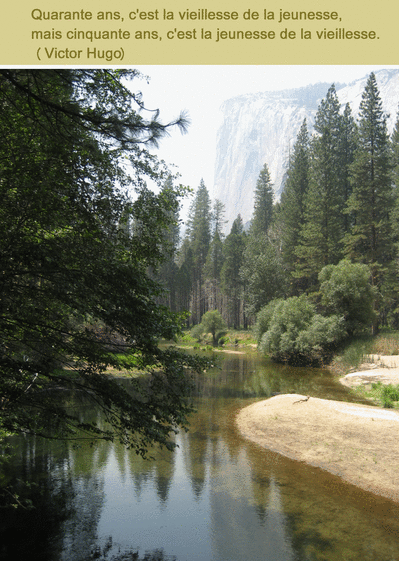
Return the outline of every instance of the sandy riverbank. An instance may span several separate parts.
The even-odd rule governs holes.
[[[237,417],[237,424],[242,435],[261,446],[293,459],[324,469],[362,488],[399,502],[399,411],[316,398],[292,394],[276,396],[264,401],[255,403],[241,410]]]

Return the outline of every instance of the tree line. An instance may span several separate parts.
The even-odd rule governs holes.
[[[399,170],[399,118],[390,138],[375,75],[371,72],[364,90],[357,120],[353,116],[349,103],[342,112],[334,84],[330,87],[316,114],[313,135],[309,134],[306,119],[302,124],[288,163],[287,178],[280,202],[274,200],[273,186],[267,164],[261,170],[256,184],[253,215],[249,228],[245,230],[240,214],[235,220],[228,235],[224,236],[224,204],[220,201],[211,202],[205,183],[201,181],[191,205],[184,237],[160,275],[167,289],[168,303],[175,310],[189,309],[188,326],[199,323],[204,313],[210,310],[218,310],[229,327],[245,328],[254,323],[260,310],[274,300],[309,295],[317,306],[320,301],[320,272],[327,266],[336,266],[343,260],[368,267],[368,279],[373,295],[371,329],[376,333],[381,326],[399,327],[398,288],[399,210],[398,192]]]

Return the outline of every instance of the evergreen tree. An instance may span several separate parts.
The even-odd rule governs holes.
[[[229,316],[228,324],[233,326],[238,329],[240,325],[240,315],[242,296],[242,280],[240,276],[240,269],[242,265],[245,246],[246,235],[243,228],[243,224],[240,214],[233,223],[230,233],[223,244],[224,262],[221,272],[221,279],[222,291],[226,297]]]
[[[177,259],[178,271],[176,277],[177,295],[176,293],[177,309],[179,311],[189,311],[194,281],[194,265],[193,254],[188,237],[186,236],[178,253],[178,261]],[[190,319],[187,318],[186,326],[189,327]]]
[[[245,286],[246,294],[246,310],[251,315],[257,314],[260,309],[269,303],[272,299],[276,298],[285,297],[287,290],[287,275],[280,250],[271,241],[267,235],[262,234],[257,236],[251,235],[248,236],[247,243],[243,258],[243,263],[241,269],[241,277]]]
[[[294,268],[297,261],[297,256],[295,252],[299,242],[299,237],[301,226],[304,220],[304,200],[309,184],[309,138],[306,119],[304,119],[297,137],[292,156],[290,159],[287,174],[287,180],[281,198],[280,213],[282,225],[281,227],[282,235],[282,257],[291,272]],[[296,293],[300,287],[292,286],[292,293]]]
[[[209,249],[204,267],[204,276],[206,283],[205,290],[207,295],[208,305],[209,309],[215,309],[220,303],[220,292],[219,288],[220,282],[220,274],[223,263],[223,245],[222,241],[224,237],[222,229],[225,222],[224,218],[225,206],[220,200],[216,199],[213,205],[212,216],[212,240]]]
[[[251,232],[255,235],[262,233],[266,234],[272,222],[273,206],[273,199],[274,197],[273,188],[267,164],[265,164],[260,173],[256,185],[254,203],[254,211],[251,226]]]
[[[346,211],[353,216],[354,223],[349,234],[346,235],[344,240],[346,256],[356,261],[368,264],[371,270],[372,285],[380,288],[386,266],[393,256],[393,249],[390,216],[394,201],[393,197],[389,138],[387,130],[386,117],[383,112],[382,105],[375,76],[371,72],[362,96],[359,113],[358,134],[358,141],[351,170],[352,193],[349,198]],[[379,326],[377,320],[374,330]],[[376,309],[380,305],[377,300]]]
[[[223,253],[223,244],[218,231],[216,231],[213,237],[208,253],[204,267],[204,278],[206,282],[205,290],[206,290],[208,301],[208,307],[211,309],[215,309],[218,304],[219,287],[220,281],[220,276],[224,260]]]
[[[396,123],[393,131],[391,140],[392,152],[393,179],[394,185],[398,194],[399,190],[399,110],[398,110]]]
[[[211,239],[211,221],[212,217],[211,210],[211,203],[208,191],[202,178],[200,184],[196,192],[195,197],[190,209],[190,213],[187,228],[187,233],[192,252],[194,269],[194,281],[193,286],[194,290],[192,311],[194,324],[198,322],[206,310],[206,305],[203,288],[203,270],[209,250]]]
[[[354,156],[357,140],[357,127],[349,104],[346,104],[342,117],[341,126],[340,144],[339,148],[340,152],[340,160],[341,164],[339,168],[340,174],[340,186],[342,195],[343,209],[343,229],[344,233],[348,233],[353,223],[351,215],[345,211],[347,203],[352,191],[352,187],[350,177],[351,166],[354,160]]]
[[[354,222],[351,231],[345,238],[345,251],[347,256],[357,261],[369,264],[372,272],[373,284],[378,284],[379,272],[384,264],[392,258],[392,242],[390,222],[389,217],[394,203],[392,185],[389,136],[387,131],[386,118],[382,109],[382,105],[374,73],[369,76],[360,106],[358,130],[358,141],[351,170],[352,193],[347,204],[347,212],[353,214]]]
[[[328,264],[337,263],[341,257],[342,251],[340,243],[343,233],[344,186],[342,168],[344,164],[342,156],[342,141],[343,119],[339,112],[340,107],[334,84],[329,88],[326,98],[320,103],[315,122],[315,133],[311,145],[310,183],[305,197],[304,220],[300,235],[300,243],[296,250],[298,261],[295,272],[295,277],[301,279],[302,285],[313,286],[317,283],[317,276],[322,267]]]
[[[224,219],[225,215],[225,205],[218,199],[216,199],[213,204],[212,215],[212,236],[214,237],[217,233],[222,241],[224,237],[223,230],[224,225],[228,222]]]
[[[178,282],[178,267],[176,263],[176,255],[180,239],[179,208],[175,208],[171,214],[171,224],[164,232],[164,254],[163,259],[154,273],[154,277],[165,289],[164,293],[158,299],[160,303],[168,306],[171,311],[177,311],[177,304],[176,300],[177,296]],[[162,191],[173,190],[173,180],[170,175],[164,184]]]

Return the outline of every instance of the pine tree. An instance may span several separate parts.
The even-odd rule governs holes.
[[[397,120],[391,138],[391,158],[394,202],[392,211],[390,217],[392,232],[393,256],[392,262],[388,263],[386,272],[384,274],[384,281],[380,290],[382,296],[380,301],[379,314],[383,323],[388,323],[396,329],[399,329],[399,269],[397,263],[399,251],[399,112],[397,113]]]
[[[229,319],[228,324],[233,326],[238,329],[240,325],[240,315],[242,295],[242,280],[240,276],[240,271],[243,261],[243,255],[245,247],[245,241],[246,235],[243,228],[242,218],[239,214],[233,223],[231,230],[224,243],[223,249],[224,257],[224,263],[221,272],[221,282],[223,292],[227,299],[227,304],[229,315]]]
[[[297,137],[292,156],[290,159],[287,174],[287,180],[281,198],[280,210],[282,238],[282,255],[283,259],[290,271],[294,270],[297,259],[295,251],[298,245],[301,226],[304,220],[304,200],[309,184],[309,138],[306,119],[304,119]],[[292,287],[292,294],[297,293],[298,287]]]
[[[315,125],[316,133],[312,140],[311,149],[310,182],[305,198],[304,219],[300,234],[300,243],[296,250],[298,261],[294,275],[301,280],[302,284],[313,287],[317,282],[317,276],[322,267],[328,264],[336,264],[342,256],[340,241],[343,235],[344,224],[343,215],[345,200],[342,168],[344,164],[342,158],[342,141],[343,119],[339,112],[340,107],[334,84],[328,90],[326,98],[321,102],[316,116]]]
[[[270,175],[267,164],[264,164],[258,178],[255,191],[254,210],[251,226],[251,232],[255,235],[262,233],[266,234],[272,222],[273,204],[274,195]]]
[[[352,193],[348,200],[346,212],[353,216],[354,222],[350,233],[345,236],[344,242],[346,255],[356,261],[368,264],[371,268],[372,284],[380,288],[386,266],[393,256],[393,248],[390,215],[392,211],[394,200],[393,196],[390,154],[390,145],[385,115],[384,115],[375,75],[371,72],[362,96],[359,113],[358,134],[358,142],[351,171]],[[376,323],[373,328],[378,328]]]
[[[243,262],[240,273],[242,279],[245,286],[246,294],[246,308],[248,313],[252,316],[258,313],[261,308],[266,305],[273,299],[286,296],[287,288],[287,275],[280,250],[272,242],[267,235],[262,234],[257,236],[249,235],[243,258]]]
[[[348,233],[352,225],[352,217],[344,211],[352,191],[352,187],[350,177],[350,172],[351,166],[354,160],[354,155],[356,147],[357,137],[357,127],[349,104],[346,104],[344,112],[342,116],[341,127],[340,143],[339,147],[341,164],[339,168],[340,176],[340,186],[342,195],[343,207],[343,227],[344,233]]]
[[[228,222],[224,219],[225,217],[225,205],[218,199],[216,199],[213,204],[212,213],[212,236],[214,237],[217,233],[222,241],[224,237],[223,230],[224,225]]]
[[[209,250],[211,239],[211,203],[208,191],[202,178],[190,209],[190,213],[187,228],[187,233],[192,252],[194,269],[193,282],[194,293],[193,296],[193,319],[194,323],[198,323],[203,315],[206,311],[206,305],[203,288],[203,270]]]
[[[359,128],[358,142],[353,164],[351,170],[352,193],[348,200],[347,211],[353,214],[355,222],[350,233],[345,238],[345,251],[347,256],[357,261],[364,262],[372,266],[374,283],[376,283],[380,266],[388,261],[392,257],[391,234],[389,215],[392,211],[393,201],[393,195],[391,175],[390,146],[386,121],[374,73],[371,73],[362,96],[359,115]]]
[[[203,271],[206,284],[206,290],[208,301],[208,307],[213,310],[218,306],[218,298],[219,292],[220,276],[224,260],[223,251],[223,244],[219,232],[216,230],[213,237],[207,256]]]
[[[165,292],[158,299],[159,302],[168,306],[171,311],[177,311],[177,291],[179,286],[178,271],[178,267],[176,263],[176,255],[180,240],[179,207],[170,213],[172,220],[169,228],[164,231],[164,254],[163,259],[158,268],[153,275],[159,283],[165,288]],[[166,181],[162,190],[164,192],[174,189],[172,176],[170,176]]]

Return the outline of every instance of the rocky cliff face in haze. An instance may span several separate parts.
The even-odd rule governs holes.
[[[227,228],[240,212],[244,223],[251,219],[253,208],[253,195],[259,173],[264,164],[267,163],[274,185],[275,196],[278,201],[284,186],[289,155],[294,145],[299,128],[306,117],[310,134],[312,132],[314,120],[320,102],[325,96],[331,83],[321,83],[302,88],[287,90],[244,95],[225,101],[221,108],[223,116],[222,123],[217,136],[217,143],[213,197],[219,199],[226,205]],[[396,121],[399,99],[399,70],[383,70],[375,72],[385,112],[390,115],[388,122],[390,133]],[[336,84],[336,90],[343,108],[349,101],[353,113],[356,117],[368,76],[347,85]]]

